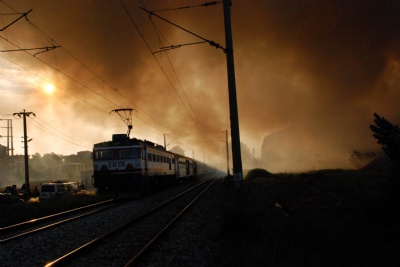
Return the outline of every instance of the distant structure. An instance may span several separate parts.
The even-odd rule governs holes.
[[[7,169],[8,171],[8,168],[6,168],[7,163],[6,165],[7,156],[6,158],[7,152],[7,147],[0,145],[0,187],[3,181],[1,180],[5,179],[3,178],[8,176],[8,174],[6,172]]]

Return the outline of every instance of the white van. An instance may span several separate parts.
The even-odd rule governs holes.
[[[56,197],[73,196],[73,192],[71,191],[71,187],[66,183],[48,183],[44,184],[41,184],[39,188],[39,200],[43,200],[51,198]]]

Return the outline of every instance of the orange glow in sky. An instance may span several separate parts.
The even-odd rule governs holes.
[[[93,149],[93,144],[110,140],[113,134],[127,132],[126,124],[111,110],[129,108],[137,110],[133,115],[131,137],[147,140],[163,145],[165,136],[170,148],[179,145],[187,155],[206,161],[225,161],[225,131],[230,132],[226,55],[224,51],[203,43],[197,36],[225,46],[224,18],[222,5],[181,9],[174,8],[204,4],[199,0],[163,1],[68,1],[18,0],[6,4],[0,1],[1,26],[0,51],[18,51],[0,54],[0,136],[7,136],[6,119],[13,119],[14,154],[24,153],[21,141],[23,123],[12,115],[23,110],[36,113],[36,117],[27,119],[28,136],[34,140],[29,143],[29,153],[53,153],[67,155]],[[235,75],[241,144],[246,146],[241,150],[244,169],[264,168],[271,172],[300,171],[327,168],[354,168],[349,159],[353,150],[364,152],[381,151],[369,127],[373,122],[375,112],[397,125],[400,121],[400,30],[398,26],[400,3],[396,1],[311,1],[232,1],[231,11]],[[193,35],[146,13],[142,8],[149,10],[165,10],[157,14],[198,36]],[[26,17],[15,21],[22,13],[33,9]],[[0,137],[0,145],[7,146],[7,140]]]

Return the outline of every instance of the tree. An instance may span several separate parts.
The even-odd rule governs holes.
[[[378,114],[374,113],[374,117],[375,117],[374,121],[376,125],[370,125],[370,129],[374,132],[373,136],[377,141],[378,144],[382,145],[382,149],[384,152],[392,162],[393,168],[395,172],[400,172],[400,129],[398,125],[394,125],[383,117],[379,116]]]

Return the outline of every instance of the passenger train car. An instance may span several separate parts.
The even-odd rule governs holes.
[[[130,138],[124,134],[114,134],[111,141],[104,142],[95,144],[93,150],[93,165],[94,169],[93,182],[95,188],[97,188],[99,193],[106,192],[126,191],[139,194],[155,189],[164,184],[170,184],[185,179],[190,179],[200,174],[207,172],[207,166],[188,157],[166,151],[164,147],[145,140],[141,140],[134,138]]]

